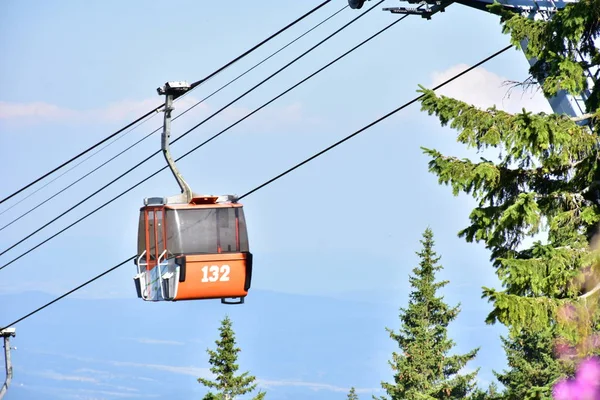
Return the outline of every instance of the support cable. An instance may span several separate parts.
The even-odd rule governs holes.
[[[200,126],[266,82],[321,45],[368,13],[386,0],[381,0],[363,13],[353,19],[290,62],[250,89],[196,125],[174,140],[170,142],[170,145],[175,143]],[[0,255],[1,256],[64,216],[134,170],[155,156],[162,153],[162,150],[158,150],[119,176],[90,195],[74,205],[34,231],[2,251]],[[156,172],[106,203],[62,230],[30,249],[0,267],[0,270],[22,257],[64,231],[97,211],[136,187],[168,167],[167,165]],[[204,142],[175,161],[177,161],[195,151],[215,138],[225,131],[247,118],[249,115],[243,118],[224,130]],[[403,19],[399,19],[389,25],[393,25]],[[281,97],[279,94],[275,99]],[[273,99],[267,104],[275,100]]]
[[[305,164],[322,155],[341,144],[354,137],[373,126],[395,114],[405,108],[420,100],[425,95],[421,95],[391,111],[362,128],[341,140],[299,163],[282,173],[260,185],[239,197],[240,200],[286,175]],[[434,91],[459,78],[473,69],[494,58],[512,47],[512,45],[510,45],[486,58],[473,66],[456,75],[433,88]]]
[[[87,157],[52,179],[43,185],[0,212],[0,216],[6,213],[40,191],[90,159],[99,153],[119,140],[123,139],[123,138],[134,130],[150,120],[154,115],[152,117],[148,118],[136,125],[132,127],[122,135],[118,137]],[[81,177],[80,179],[61,190],[61,191],[46,199],[35,207],[16,218],[9,223],[0,228],[0,231],[9,226],[47,202],[82,179]]]
[[[421,99],[425,95],[420,95],[399,107],[381,117],[343,139],[319,152],[293,167],[260,185],[240,197],[240,199],[248,196],[263,188],[292,171],[332,149],[342,143],[354,137],[360,133],[370,128]],[[52,304],[108,274],[123,265],[135,259],[138,255],[134,255],[84,283],[64,294],[60,296],[7,325],[12,326],[42,310]],[[457,79],[501,54],[510,49],[513,45],[509,45],[489,56],[463,71],[457,74],[436,86],[432,90],[437,90],[442,87]]]
[[[285,49],[335,16],[348,7],[348,4],[337,11],[279,49],[241,74],[193,105],[188,108],[173,118],[174,121],[230,85]],[[53,195],[49,197],[26,212],[22,214],[0,228],[0,232],[54,198],[109,163],[154,134],[162,129],[162,125],[114,156],[76,180]],[[0,213],[1,215],[59,178],[91,157],[110,145],[109,144],[79,163],[74,166],[48,183],[43,186]],[[124,135],[114,140],[116,141],[124,137]]]
[[[165,104],[161,104],[142,116],[82,152],[48,172],[4,198],[0,202],[1,204],[52,174],[105,142],[154,113],[159,111]],[[332,0],[326,0],[311,10],[268,37],[248,50],[204,78],[196,82],[192,83],[190,91],[201,84],[207,81],[237,62],[280,34],[293,26],[310,15],[330,2]]]

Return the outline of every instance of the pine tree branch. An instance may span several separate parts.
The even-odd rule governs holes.
[[[595,293],[600,290],[600,283],[598,283],[593,289],[583,295],[578,297],[580,299],[585,299],[591,296]]]

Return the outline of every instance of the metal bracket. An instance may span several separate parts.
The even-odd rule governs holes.
[[[445,12],[445,8],[455,1],[437,1],[433,2],[427,1],[407,1],[412,4],[416,4],[417,3],[422,4],[417,8],[397,7],[393,7],[383,8],[383,11],[389,11],[394,14],[420,15],[423,18],[430,20],[432,15],[438,12]]]
[[[191,89],[191,85],[184,81],[173,81],[171,82],[166,82],[164,86],[156,88],[159,95],[168,95],[166,96],[172,95],[174,100],[184,94]]]

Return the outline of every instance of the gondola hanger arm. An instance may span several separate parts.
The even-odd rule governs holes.
[[[173,100],[182,95],[191,89],[191,85],[184,81],[174,81],[170,82],[166,82],[164,86],[157,88],[158,95],[165,95],[164,117],[163,129],[161,139],[161,149],[169,167],[179,185],[181,190],[181,195],[170,197],[169,202],[185,203],[189,204],[195,196],[190,186],[184,179],[173,159],[170,150],[170,146],[171,122],[172,118],[171,114],[174,109],[173,104]]]

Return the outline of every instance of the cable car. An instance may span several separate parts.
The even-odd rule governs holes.
[[[190,87],[184,82],[167,82],[163,88],[159,88],[159,94],[166,94],[164,127],[162,137],[162,149],[168,164],[182,191],[180,195],[169,197],[153,197],[144,199],[144,206],[140,208],[136,264],[137,270],[134,280],[138,298],[148,301],[166,301],[220,299],[223,304],[242,304],[251,286],[252,262],[243,207],[232,195],[216,196],[195,194],[183,179],[170,155],[169,147],[170,123],[173,99]]]

